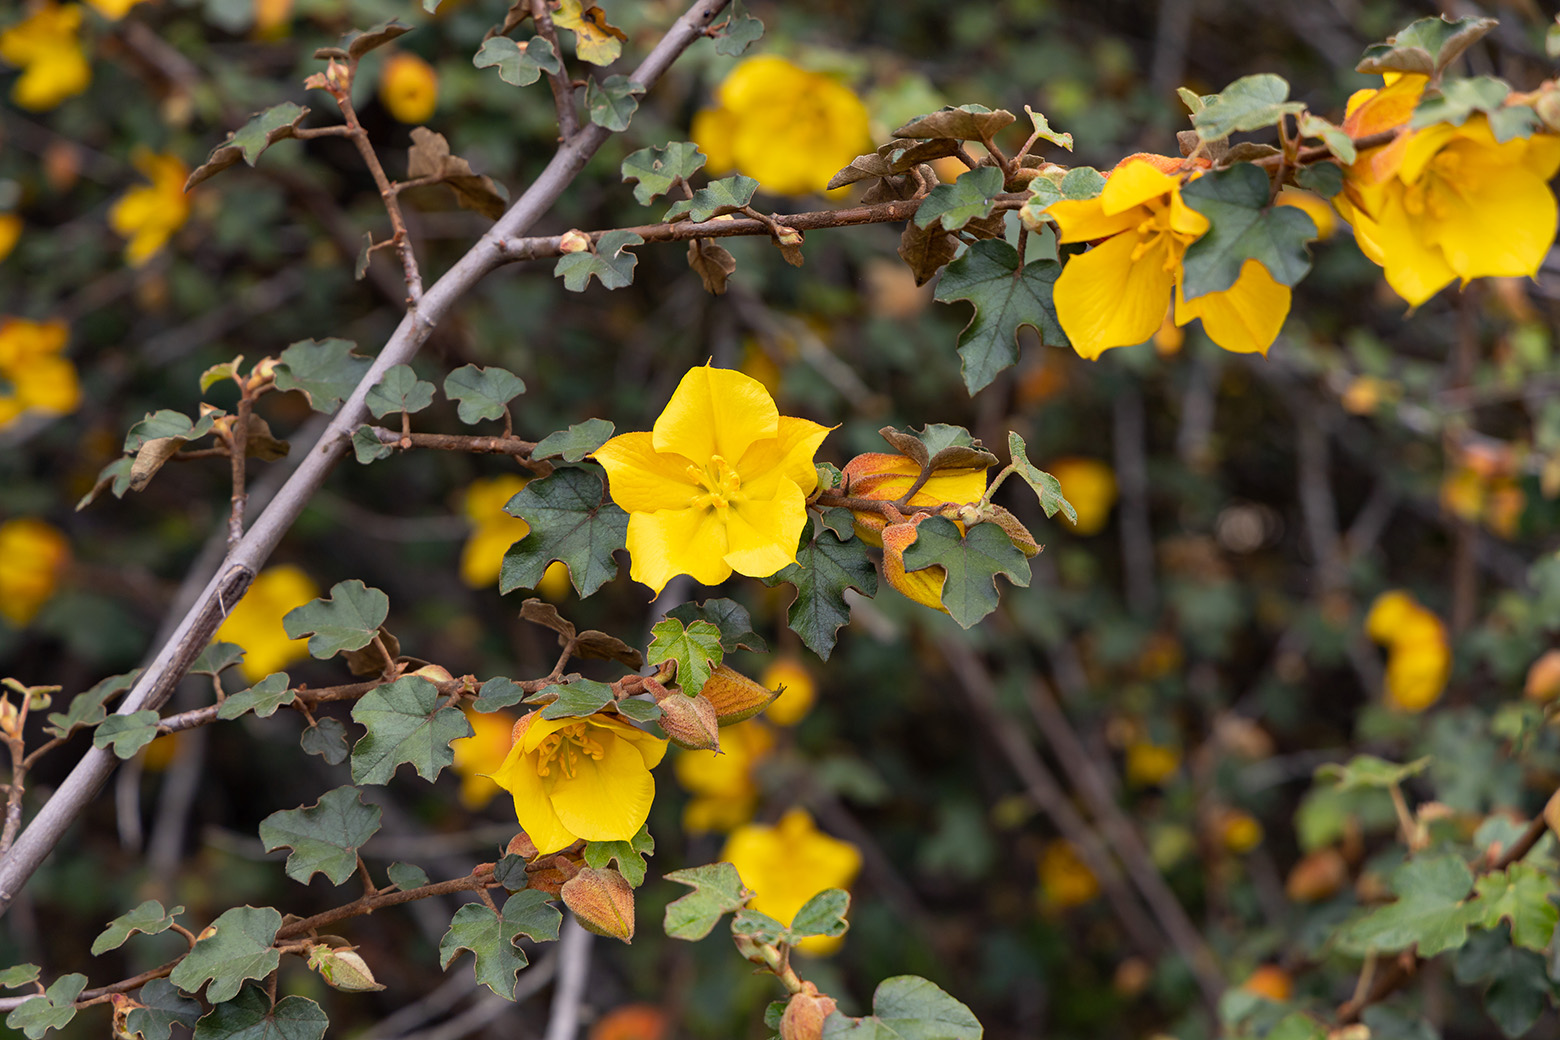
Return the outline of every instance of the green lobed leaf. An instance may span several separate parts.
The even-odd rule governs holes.
[[[1343,188],[1344,178],[1342,170],[1336,163],[1322,162],[1306,166],[1297,172],[1296,179],[1299,186],[1330,199],[1337,195]]]
[[[877,595],[878,574],[865,545],[858,539],[843,540],[831,531],[823,531],[810,541],[804,528],[803,541],[797,552],[797,562],[762,581],[770,587],[786,581],[796,588],[796,596],[788,612],[788,625],[823,661],[828,659],[836,642],[838,629],[850,620],[850,609],[845,599],[846,589],[854,588],[869,598]]]
[[[427,408],[433,401],[435,388],[432,383],[418,379],[410,365],[399,364],[387,370],[380,382],[370,389],[366,397],[367,406],[374,417],[381,418],[389,414],[401,412],[412,414]]]
[[[1029,182],[1031,197],[1025,201],[1023,209],[1031,221],[1042,218],[1047,207],[1057,201],[1095,198],[1102,192],[1105,184],[1105,177],[1092,167],[1080,166],[1061,172],[1054,171],[1040,174]]]
[[[819,892],[806,901],[795,914],[788,930],[790,942],[813,936],[833,937],[842,935],[848,930],[848,923],[845,918],[850,906],[850,895],[843,890],[832,888]]]
[[[461,422],[471,424],[484,420],[498,419],[505,415],[508,403],[525,392],[525,384],[520,378],[507,370],[496,366],[484,368],[474,365],[467,365],[452,372],[446,377],[443,388],[446,396],[459,402],[458,415]]]
[[[1047,518],[1053,517],[1059,510],[1070,522],[1077,523],[1076,510],[1064,495],[1059,481],[1053,475],[1036,467],[1028,458],[1026,442],[1018,433],[1009,431],[1008,444],[1011,460],[1015,468],[1015,474],[1025,481],[1037,495]]]
[[[66,737],[77,728],[95,726],[103,722],[107,715],[106,704],[110,698],[131,688],[142,670],[138,668],[129,672],[105,678],[72,699],[66,713],[55,712],[48,715],[44,731],[58,737]]]
[[[1347,165],[1356,161],[1357,150],[1351,138],[1343,128],[1311,113],[1305,112],[1298,117],[1297,127],[1302,137],[1312,137],[1320,139],[1340,162]],[[1337,193],[1332,191],[1327,197]]]
[[[430,880],[428,874],[420,867],[402,862],[395,862],[390,865],[387,871],[389,881],[403,891],[409,891],[428,885]]]
[[[1035,111],[1025,104],[1025,112],[1030,116],[1034,133],[1039,138],[1057,145],[1069,151],[1073,149],[1074,143],[1072,134],[1055,131],[1050,127],[1047,117],[1043,114]]]
[[[1428,756],[1403,765],[1392,763],[1372,755],[1358,755],[1345,764],[1328,763],[1317,768],[1315,775],[1318,781],[1332,781],[1343,792],[1366,788],[1386,789],[1423,772],[1431,763],[1432,759]]]
[[[552,685],[529,697],[527,701],[539,700],[549,696],[556,698],[542,709],[542,718],[549,719],[589,716],[599,711],[615,699],[610,685],[582,678],[563,685]]]
[[[226,697],[218,708],[217,717],[223,720],[232,720],[252,711],[259,717],[268,718],[283,705],[290,704],[296,699],[297,690],[291,688],[288,673],[278,672],[266,677],[250,688]]]
[[[856,1019],[834,1012],[825,1021],[822,1034],[823,1040],[980,1040],[984,1030],[969,1008],[926,979],[915,976],[895,976],[881,982],[873,995],[873,1016]]]
[[[933,187],[922,202],[914,218],[916,225],[925,229],[937,220],[945,230],[952,231],[963,228],[970,220],[987,217],[991,214],[996,198],[1003,190],[1004,180],[1002,171],[996,167],[982,167],[967,171],[950,184],[939,184]]]
[[[363,804],[359,788],[345,785],[324,794],[315,805],[273,813],[260,823],[259,836],[268,853],[284,846],[292,849],[285,866],[287,876],[308,885],[316,872],[324,873],[334,885],[342,885],[357,869],[357,851],[380,827],[382,808]]]
[[[12,989],[31,984],[40,977],[41,969],[38,965],[30,964],[19,964],[7,968],[0,972],[0,988]]]
[[[359,59],[368,53],[412,31],[413,27],[394,18],[378,23],[366,30],[352,30],[344,34],[339,41],[339,47],[345,50],[350,59]]]
[[[822,527],[833,532],[843,540],[853,537],[854,525],[854,517],[850,510],[839,507],[831,507],[819,513],[818,520]]]
[[[284,997],[273,1006],[264,990],[257,986],[246,986],[235,999],[219,1003],[195,1024],[194,1040],[322,1040],[329,1024],[327,1015],[315,1001],[297,995]]]
[[[519,703],[527,697],[526,690],[506,677],[494,677],[484,682],[472,706],[477,712],[490,713]]]
[[[132,453],[137,452],[149,442],[173,439],[184,442],[198,439],[210,433],[215,419],[225,414],[220,410],[211,410],[203,413],[198,419],[193,421],[182,413],[167,408],[146,415],[129,428],[125,439],[124,450]]]
[[[1031,575],[1028,559],[997,524],[976,524],[961,538],[957,525],[944,517],[932,516],[916,526],[916,539],[904,552],[905,571],[917,571],[933,566],[942,566],[946,573],[942,591],[942,602],[957,623],[966,629],[994,610],[1001,600],[994,579],[1000,573],[1016,585],[1027,588]]]
[[[1429,957],[1459,947],[1467,940],[1469,926],[1477,919],[1465,899],[1474,885],[1472,875],[1462,860],[1451,854],[1422,854],[1396,869],[1389,884],[1398,897],[1396,902],[1373,910],[1346,928],[1342,936],[1342,944],[1349,950],[1391,953],[1417,945],[1419,955]]]
[[[334,337],[320,341],[306,340],[293,343],[282,353],[275,369],[275,387],[282,391],[297,390],[305,394],[313,411],[331,414],[360,382],[372,364],[371,360],[352,353],[355,343]]]
[[[204,674],[214,678],[227,669],[242,663],[245,656],[245,650],[237,644],[214,640],[203,649],[189,669],[190,674]]]
[[[669,221],[686,213],[696,224],[706,221],[721,213],[741,209],[749,204],[759,185],[757,180],[740,174],[711,181],[708,185],[693,192],[692,197],[675,203],[665,213],[662,220]]]
[[[329,765],[337,765],[344,761],[348,754],[347,732],[344,724],[336,718],[325,716],[317,719],[315,723],[304,730],[300,737],[300,745],[306,753],[321,756]]]
[[[948,106],[910,121],[894,131],[892,136],[899,138],[922,138],[968,140],[982,140],[993,137],[1017,118],[1012,113],[1005,110],[992,110],[977,103],[958,106]]]
[[[1215,141],[1240,131],[1254,131],[1278,124],[1285,115],[1297,113],[1305,108],[1304,103],[1288,101],[1290,85],[1282,77],[1268,73],[1244,76],[1230,84],[1190,118],[1202,141]]]
[[[372,427],[365,424],[359,426],[353,433],[352,444],[357,462],[365,465],[389,457],[393,452],[392,445],[381,442]]]
[[[1307,243],[1319,235],[1312,217],[1297,207],[1270,205],[1269,179],[1261,169],[1249,163],[1239,163],[1227,169],[1206,174],[1183,187],[1180,196],[1193,209],[1209,219],[1210,228],[1187,249],[1183,262],[1183,293],[1188,300],[1210,293],[1226,291],[1236,283],[1247,260],[1256,260],[1280,285],[1295,286],[1309,271],[1311,264]]]
[[[695,621],[685,627],[682,621],[669,617],[652,627],[653,640],[647,651],[646,660],[654,666],[669,660],[677,661],[677,682],[687,696],[697,696],[712,672],[723,660],[721,632],[717,626],[707,621]]]
[[[573,587],[581,597],[588,597],[618,573],[612,553],[625,547],[629,515],[607,498],[601,476],[589,469],[562,468],[545,478],[531,481],[506,504],[505,511],[529,522],[530,533],[506,552],[501,566],[500,593],[507,593],[518,588],[534,588],[541,580],[548,565],[556,559],[568,566]]]
[[[1034,261],[1022,267],[1015,248],[999,238],[973,243],[965,254],[947,266],[934,298],[940,302],[967,301],[974,305],[974,314],[957,340],[966,390],[972,395],[992,382],[999,372],[1018,361],[1017,335],[1025,324],[1036,330],[1043,345],[1071,346],[1057,319],[1052,291],[1062,266],[1051,260]]]
[[[594,250],[561,256],[555,265],[553,275],[564,279],[565,288],[574,292],[582,292],[587,288],[591,276],[595,277],[605,289],[612,290],[622,288],[632,283],[638,257],[627,250],[628,246],[643,244],[643,238],[634,232],[619,229],[605,233],[596,241]]]
[[[685,603],[667,612],[665,617],[690,625],[696,621],[709,622],[719,630],[721,648],[729,654],[743,648],[760,653],[768,653],[767,643],[753,629],[751,617],[747,609],[730,599],[716,598],[697,604],[691,602]]]
[[[562,66],[550,42],[543,37],[534,37],[522,46],[506,36],[498,36],[487,39],[473,58],[473,65],[478,68],[496,67],[502,81],[518,86],[525,86],[536,82],[544,71],[553,74],[560,73]]]
[[[536,460],[558,457],[569,463],[577,463],[598,449],[612,436],[614,425],[609,421],[597,418],[592,418],[580,423],[570,425],[567,430],[554,432],[543,438],[532,451],[531,458]]]
[[[707,158],[692,142],[670,142],[663,148],[644,148],[630,154],[623,161],[620,169],[623,182],[637,181],[634,190],[635,199],[642,205],[648,205],[654,198],[669,191],[679,179],[685,181],[705,165]]]
[[[193,1029],[203,1010],[199,1003],[181,996],[176,988],[166,979],[159,978],[146,982],[136,998],[143,1006],[130,1011],[125,1020],[130,1033],[139,1033],[143,1040],[168,1040],[173,1025],[178,1025],[187,1030]]]
[[[592,77],[586,78],[585,103],[591,122],[613,132],[621,132],[626,130],[639,104],[636,95],[645,93],[645,86],[622,75],[611,75],[599,81]]]
[[[733,936],[743,936],[760,943],[775,944],[785,941],[787,930],[782,922],[771,916],[749,908],[736,910],[730,927]]]
[[[725,914],[741,909],[751,894],[744,887],[735,867],[727,861],[670,872],[664,876],[666,880],[687,886],[694,890],[667,904],[664,917],[664,931],[668,937],[692,941],[705,938]]]
[[[1560,892],[1560,886],[1552,875],[1530,864],[1519,862],[1502,871],[1481,875],[1474,884],[1476,897],[1469,906],[1474,920],[1483,929],[1496,929],[1504,919],[1510,923],[1512,941],[1518,946],[1541,952],[1548,947],[1560,917],[1560,908],[1552,901]]]
[[[1441,122],[1460,127],[1477,112],[1486,115],[1495,142],[1502,143],[1518,137],[1527,137],[1542,126],[1542,120],[1530,105],[1506,103],[1511,91],[1509,84],[1495,77],[1479,76],[1444,80],[1438,89],[1427,90],[1420,100],[1409,122],[1410,129],[1421,129]]]
[[[748,14],[732,14],[724,30],[715,36],[715,47],[718,54],[729,57],[737,57],[746,52],[749,47],[763,36],[765,27],[761,20]]]
[[[27,1000],[13,1009],[5,1020],[8,1027],[22,1031],[31,1040],[38,1040],[51,1030],[64,1028],[76,1015],[74,1002],[86,986],[87,977],[76,972],[59,977],[43,994]]]
[[[501,997],[512,1000],[518,971],[528,964],[527,956],[513,943],[522,933],[537,942],[556,941],[562,917],[560,912],[548,902],[546,894],[536,890],[526,889],[511,895],[499,915],[481,903],[467,903],[457,911],[439,946],[440,965],[444,970],[462,950],[469,950],[475,958],[475,979]]]
[[[282,923],[282,915],[272,907],[245,906],[225,910],[209,927],[210,934],[198,941],[168,977],[171,982],[185,993],[194,997],[207,982],[206,999],[213,1004],[222,1004],[236,996],[245,979],[263,979],[278,967],[280,954],[273,945],[277,931]]]
[[[634,698],[627,698],[616,703],[615,708],[618,713],[634,721],[644,724],[658,721],[662,714],[660,707],[652,701]]]
[[[1454,61],[1471,45],[1495,27],[1497,20],[1490,18],[1471,18],[1451,20],[1443,16],[1418,19],[1383,43],[1374,44],[1366,49],[1355,71],[1371,74],[1394,72],[1413,73],[1435,76]]]
[[[619,871],[632,887],[637,888],[643,883],[647,871],[645,857],[654,854],[655,842],[646,825],[642,825],[630,840],[587,842],[582,853],[587,865],[595,869],[605,869],[612,860],[617,860]]]
[[[1526,1034],[1557,996],[1557,987],[1549,977],[1545,957],[1528,950],[1513,946],[1508,931],[1503,925],[1497,932],[1473,932],[1465,946],[1458,950],[1453,960],[1453,976],[1463,986],[1482,986],[1482,997],[1485,1011],[1507,1037],[1515,1038]],[[1366,1022],[1374,1027],[1367,1013]]]
[[[241,158],[253,168],[266,148],[280,140],[294,137],[299,124],[310,110],[291,102],[286,102],[266,109],[252,117],[239,130],[232,132],[224,142],[212,150],[205,163],[192,172],[183,187],[186,192],[203,181],[238,162]]]
[[[513,854],[506,854],[500,856],[494,867],[494,879],[511,892],[521,891],[529,886],[529,878],[526,871],[526,861],[523,857]]]
[[[308,638],[308,650],[313,657],[325,660],[339,653],[360,649],[371,642],[388,615],[388,596],[379,589],[367,587],[361,580],[351,579],[334,585],[328,597],[317,599],[289,611],[283,618],[283,628],[290,639]]]
[[[445,704],[435,685],[420,676],[406,676],[370,691],[353,706],[352,719],[368,730],[352,749],[352,778],[354,783],[387,784],[402,763],[411,763],[422,778],[432,783],[442,769],[453,764],[452,741],[474,735],[471,725],[459,709]]]
[[[154,899],[145,901],[135,908],[110,922],[103,932],[96,937],[91,947],[92,956],[98,956],[107,951],[120,947],[133,933],[157,934],[169,929],[173,924],[176,916],[184,912],[182,904],[166,911],[161,902]]]
[[[110,715],[97,727],[93,735],[93,745],[100,749],[111,747],[119,759],[128,760],[156,737],[160,717],[155,710],[143,709],[127,715]]]
[[[74,508],[78,512],[84,509],[106,490],[111,491],[116,498],[122,498],[129,489],[134,461],[133,457],[125,456],[108,463],[100,470],[92,488],[79,498]]]

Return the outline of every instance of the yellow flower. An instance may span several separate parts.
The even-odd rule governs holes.
[[[1423,75],[1402,75],[1378,90],[1359,91],[1350,99],[1344,129],[1355,137],[1401,128],[1391,143],[1363,151],[1346,171],[1345,190],[1334,200],[1365,255],[1383,268],[1389,286],[1413,306],[1420,305],[1453,280],[1489,276],[1534,276],[1554,242],[1558,210],[1548,182],[1560,167],[1560,136],[1544,133],[1497,143],[1485,114],[1473,114],[1462,125],[1436,124],[1411,132],[1405,126],[1428,81]]]
[[[1365,624],[1366,634],[1373,640],[1388,647],[1388,660],[1384,681],[1387,701],[1399,710],[1415,713],[1425,710],[1439,698],[1450,675],[1451,654],[1447,630],[1441,619],[1401,590],[1392,590],[1379,596],[1368,613]]]
[[[1064,910],[1091,902],[1100,895],[1100,886],[1094,874],[1082,860],[1071,842],[1058,839],[1047,843],[1040,855],[1037,866],[1042,907],[1052,910]]]
[[[1201,317],[1205,331],[1216,344],[1235,353],[1265,352],[1277,336],[1290,308],[1290,290],[1276,282],[1259,262],[1248,259],[1231,289],[1186,300],[1181,291],[1185,250],[1209,229],[1209,220],[1181,201],[1178,159],[1138,153],[1122,161],[1109,176],[1102,194],[1094,199],[1057,201],[1045,211],[1057,220],[1060,243],[1096,242],[1092,249],[1069,260],[1055,283],[1054,297],[1058,319],[1080,356],[1096,360],[1105,349],[1145,342],[1157,332],[1173,297],[1175,324],[1182,325]]]
[[[85,91],[91,80],[91,69],[78,36],[83,16],[81,7],[75,4],[57,5],[50,0],[43,0],[29,17],[0,33],[0,59],[24,70],[12,88],[12,100],[20,107],[34,111],[51,109],[66,99]]]
[[[417,55],[406,52],[396,52],[385,61],[379,84],[379,96],[382,103],[392,116],[403,124],[420,125],[432,117],[437,106],[438,92],[437,74],[432,66]]]
[[[297,566],[280,565],[263,570],[255,579],[246,595],[229,612],[214,638],[237,644],[244,648],[246,655],[239,667],[246,680],[252,683],[309,656],[306,640],[290,640],[283,627],[282,618],[287,612],[318,597],[320,592],[312,579]]]
[[[866,453],[849,460],[843,471],[849,495],[880,501],[896,501],[908,490],[920,472],[920,464],[898,453]],[[931,507],[946,503],[964,504],[979,501],[986,492],[986,473],[984,468],[952,469],[936,470],[909,501],[910,507]],[[856,534],[864,541],[875,546],[882,546],[882,533],[887,521],[880,513],[862,511],[854,513]]]
[[[288,33],[292,16],[293,0],[255,0],[255,15],[254,34],[257,38],[270,40],[284,38]]]
[[[789,726],[797,724],[808,714],[816,699],[816,683],[812,675],[796,657],[784,656],[775,659],[760,677],[760,684],[771,689],[783,688],[779,696],[765,712],[765,718],[776,725]]]
[[[132,159],[135,166],[152,183],[129,189],[109,211],[109,223],[115,232],[128,239],[125,252],[126,263],[138,267],[144,265],[188,219],[191,206],[183,188],[190,171],[177,156],[152,153],[138,148]]]
[[[735,865],[745,887],[755,893],[748,906],[789,926],[799,909],[818,892],[831,888],[848,888],[860,870],[862,859],[857,847],[818,831],[809,815],[804,809],[792,808],[773,826],[748,824],[731,833],[720,858]],[[797,950],[819,956],[836,950],[844,939],[815,936],[799,942]]]
[[[702,750],[682,750],[673,762],[674,772],[681,786],[695,796],[684,809],[683,826],[690,834],[716,831],[727,832],[751,819],[759,794],[752,770],[774,747],[774,734],[769,728],[754,719],[720,729],[721,752]]]
[[[75,366],[67,359],[59,356],[68,342],[68,329],[64,321],[35,322],[18,318],[0,318],[0,430],[11,424],[27,411],[32,410],[53,415],[63,415],[74,411],[81,401]]]
[[[19,517],[0,524],[0,614],[14,627],[21,628],[28,624],[55,592],[60,578],[70,561],[69,543],[62,532],[38,518]]]
[[[87,0],[88,4],[104,17],[110,20],[118,20],[123,18],[129,10],[145,0]]]
[[[491,778],[514,797],[517,820],[541,854],[559,851],[578,840],[597,841],[630,840],[645,822],[654,797],[654,780],[649,771],[663,758],[667,743],[611,715],[597,714],[582,718],[543,719],[535,710],[522,718],[513,728],[513,746]]]
[[[0,261],[4,260],[13,250],[20,237],[23,227],[23,222],[20,216],[13,213],[0,214]]]
[[[766,192],[793,195],[822,191],[835,173],[872,147],[867,108],[850,89],[829,77],[803,69],[778,56],[766,55],[747,59],[736,66],[716,91],[718,107],[697,112],[691,127],[691,136],[708,157],[707,169],[716,175],[734,170],[758,180]]]
[[[1175,748],[1156,744],[1146,740],[1140,740],[1129,745],[1126,752],[1125,773],[1128,784],[1135,787],[1150,787],[1160,785],[1174,775],[1180,764],[1180,752]]]
[[[1215,822],[1218,839],[1225,849],[1236,854],[1245,854],[1256,848],[1262,841],[1264,833],[1261,823],[1248,813],[1238,809],[1227,809],[1217,815]]]
[[[804,419],[782,416],[760,382],[736,371],[705,366],[691,370],[683,378],[651,431],[614,436],[594,454],[608,474],[612,498],[630,514],[627,536],[632,578],[660,592],[674,574],[688,574],[703,585],[718,585],[734,572],[765,578],[796,561],[796,549],[807,518],[805,500],[817,484],[813,456],[830,429]]]
[[[504,711],[485,713],[468,709],[465,714],[473,730],[473,736],[453,741],[450,746],[454,756],[453,767],[461,778],[460,800],[463,806],[472,811],[483,809],[501,789],[488,774],[495,764],[503,761],[513,743],[514,716]]]
[[[1118,490],[1113,471],[1109,465],[1099,460],[1079,457],[1067,457],[1052,460],[1046,468],[1060,483],[1063,494],[1077,511],[1077,522],[1071,525],[1078,534],[1087,535],[1098,533],[1106,523],[1117,498]]]

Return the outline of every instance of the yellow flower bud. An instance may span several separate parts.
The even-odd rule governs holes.
[[[788,1001],[779,1028],[781,1040],[822,1040],[824,1021],[836,1010],[836,1000],[819,992],[813,983],[804,981],[802,990],[792,995]]]
[[[719,723],[714,705],[702,693],[692,697],[679,693],[672,693],[659,701],[662,714],[658,721],[662,729],[674,744],[689,750],[720,750]]]
[[[722,664],[715,668],[701,690],[701,696],[710,701],[720,726],[725,727],[754,717],[776,702],[777,693],[769,687],[769,672],[765,676],[765,684],[760,684],[726,665]]]
[[[577,229],[571,229],[563,234],[560,239],[560,252],[567,254],[581,253],[590,249],[590,238],[586,233]]]

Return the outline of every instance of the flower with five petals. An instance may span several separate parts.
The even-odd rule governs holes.
[[[830,428],[803,419],[779,415],[775,403],[759,381],[736,371],[705,366],[686,373],[651,432],[628,433],[612,438],[593,454],[607,472],[611,496],[630,516],[627,535],[632,577],[659,593],[672,576],[686,573],[704,585],[716,585],[735,573],[767,578],[793,562],[806,518],[806,500],[818,483],[813,457]]]

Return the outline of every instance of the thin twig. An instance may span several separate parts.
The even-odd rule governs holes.
[[[577,133],[579,128],[578,112],[574,100],[574,88],[552,18],[550,8],[546,0],[531,0],[530,9],[539,35],[550,44],[558,65],[558,72],[548,73],[548,80],[553,96],[558,119],[560,140],[567,141]]]
[[[571,914],[566,917],[559,940],[558,955],[558,981],[553,998],[545,1040],[573,1040],[578,1030],[581,1006],[588,974],[592,937]]]

